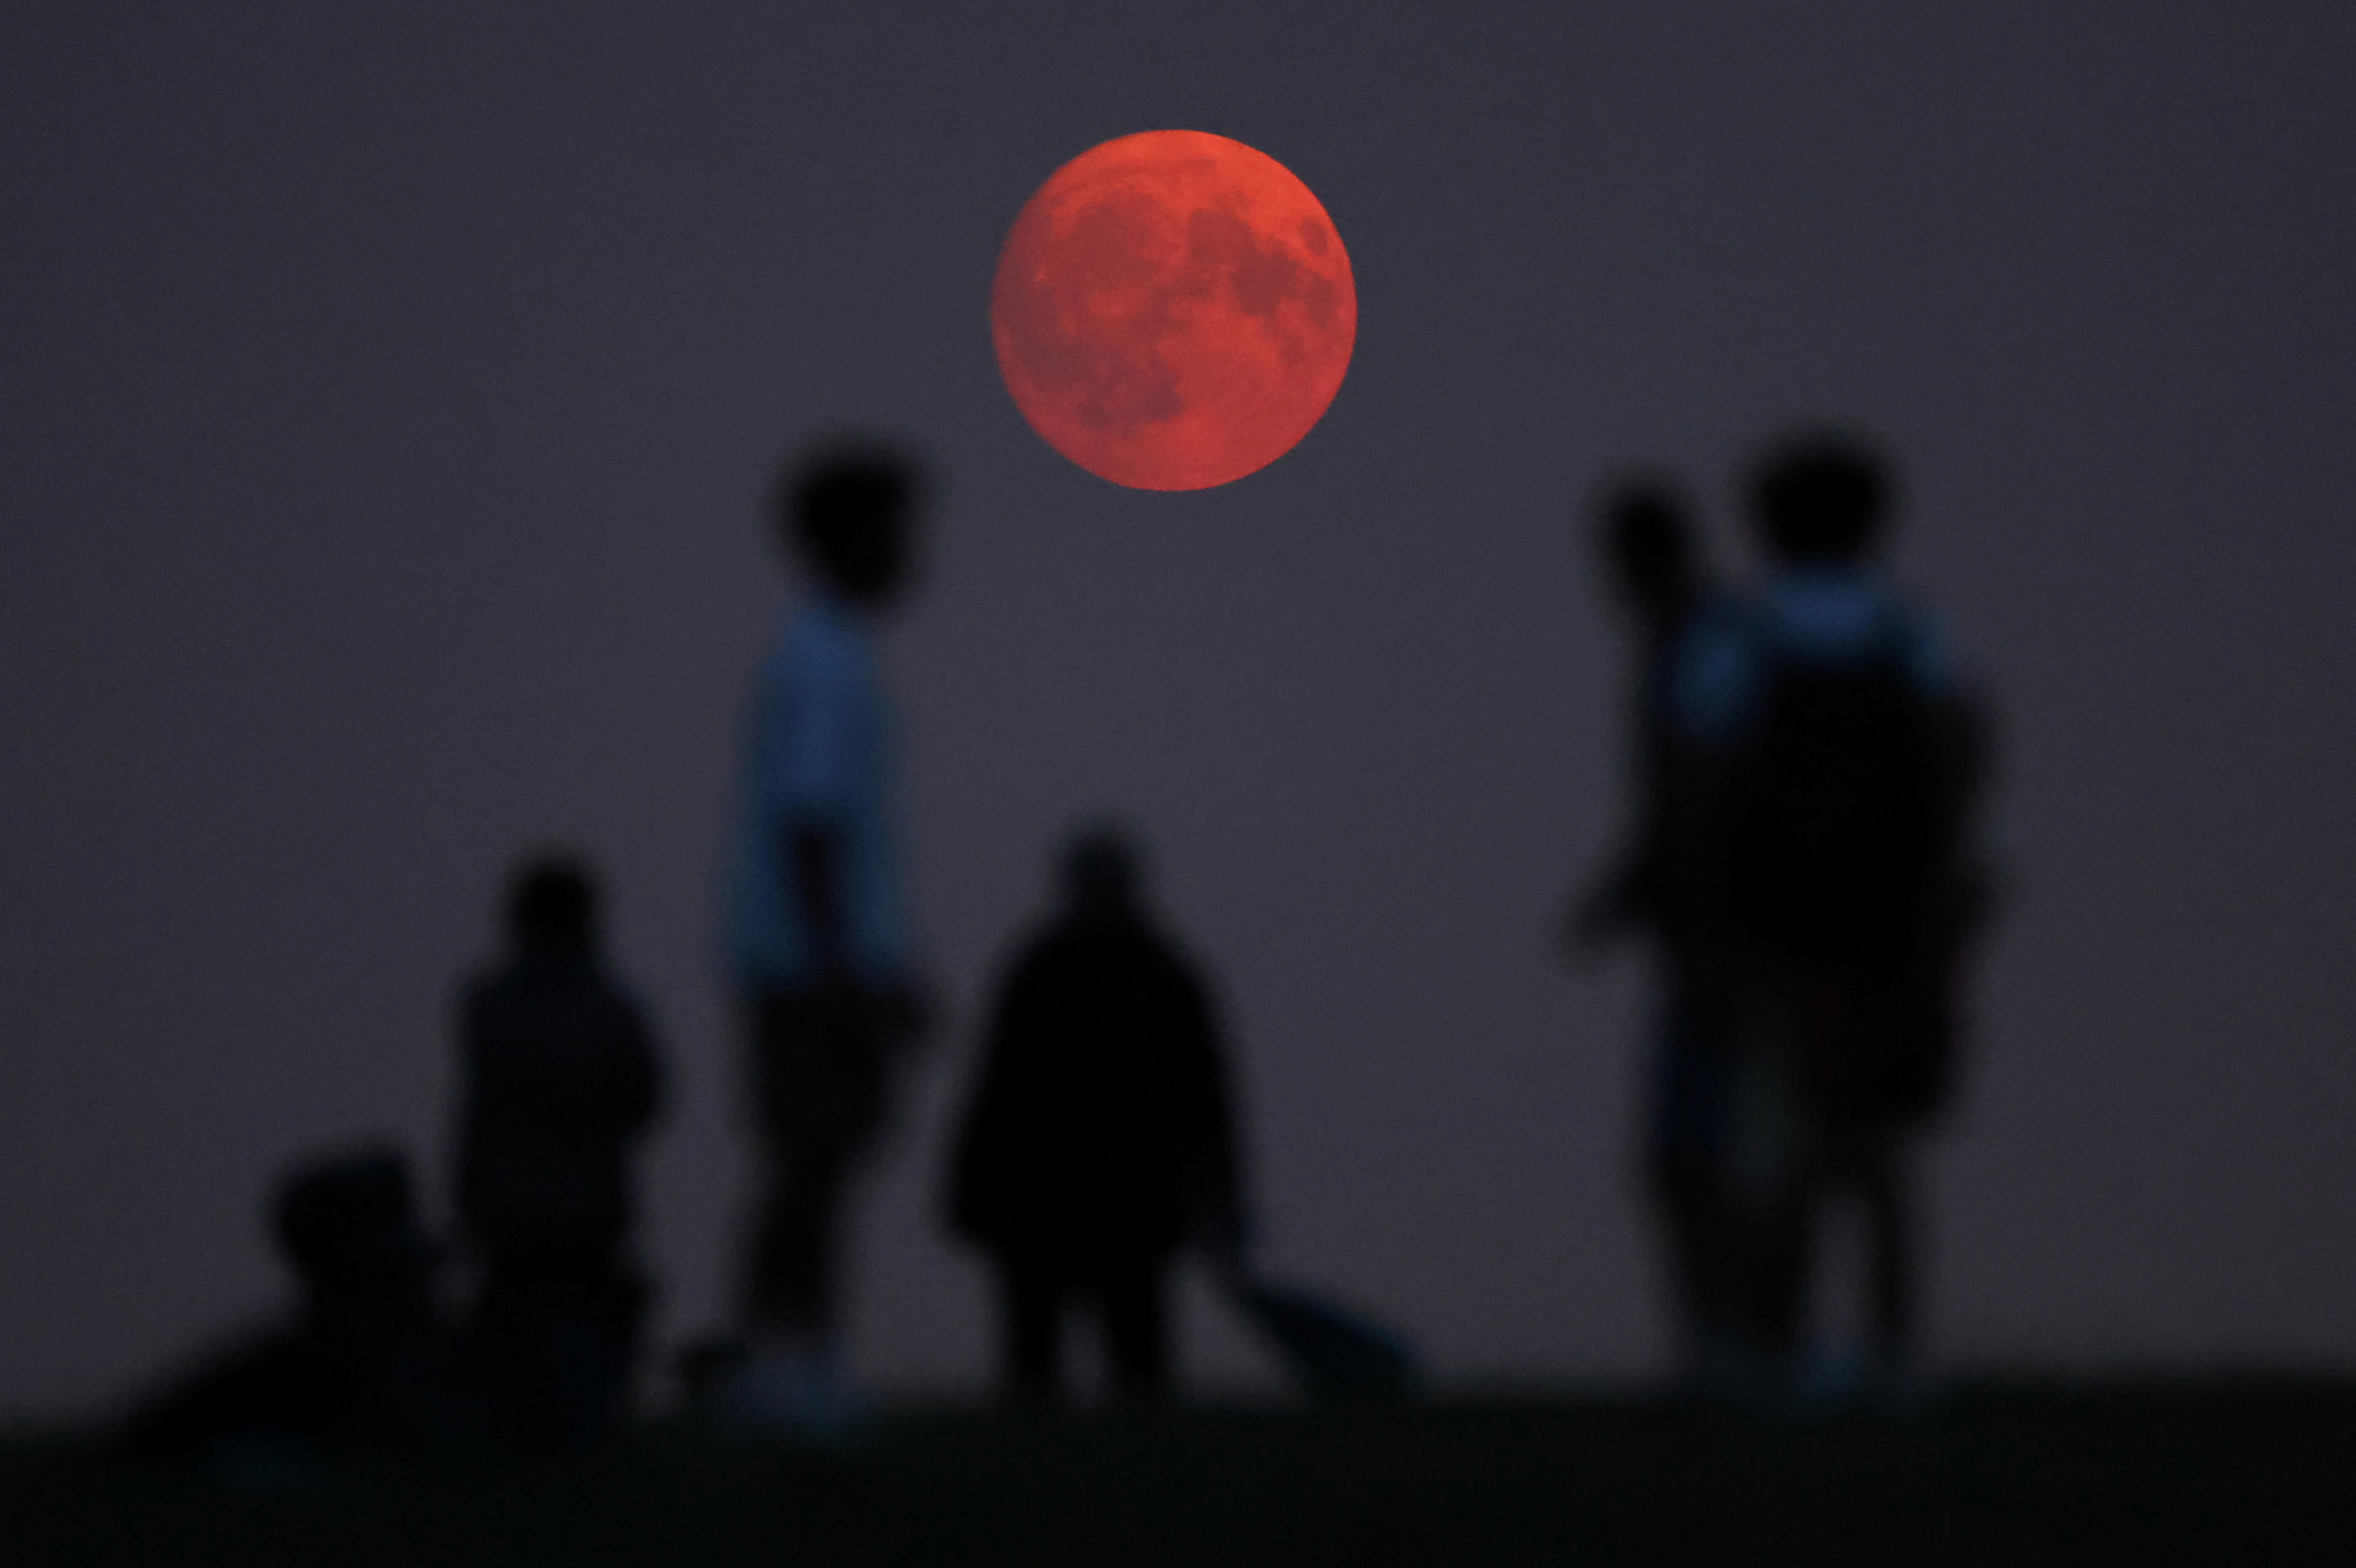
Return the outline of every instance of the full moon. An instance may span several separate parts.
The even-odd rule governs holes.
[[[992,286],[991,336],[1005,384],[1026,421],[1051,447],[1091,473],[1128,487],[1187,491],[1222,485],[1255,472],[1289,452],[1321,419],[1344,380],[1355,342],[1356,304],[1350,261],[1326,210],[1301,180],[1276,160],[1239,142],[1205,133],[1167,129],[1128,135],[1095,146],[1056,170],[1026,203],[1005,239]]]

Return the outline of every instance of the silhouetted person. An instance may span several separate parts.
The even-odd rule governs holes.
[[[1591,953],[1626,936],[1649,939],[1660,992],[1654,1019],[1643,1165],[1667,1245],[1688,1383],[1705,1384],[1719,1372],[1739,1323],[1737,1260],[1732,1254],[1719,1167],[1726,1082],[1726,1055],[1717,1021],[1701,1006],[1706,991],[1690,974],[1697,960],[1690,923],[1678,907],[1665,861],[1666,790],[1674,764],[1669,688],[1680,653],[1703,629],[1734,613],[1705,571],[1686,496],[1665,479],[1640,479],[1614,486],[1597,507],[1596,546],[1606,584],[1632,626],[1637,672],[1631,726],[1633,824],[1614,853],[1569,912],[1565,935],[1573,954]]]
[[[1668,842],[1695,918],[1701,974],[1742,1045],[1734,1077],[1726,1177],[1749,1216],[1748,1321],[1779,1376],[1794,1368],[1804,1335],[1812,1237],[1824,1198],[1847,1191],[1863,1204],[1870,1264],[1868,1392],[1894,1392],[1906,1383],[1915,1349],[1919,1265],[1908,1157],[1912,1137],[1943,1104],[1952,1052],[1954,973],[1984,895],[1969,843],[1970,810],[1981,768],[1981,726],[1936,624],[1894,594],[1876,569],[1890,504],[1890,479],[1879,453],[1858,438],[1829,431],[1798,435],[1770,450],[1754,473],[1750,501],[1772,570],[1751,613],[1699,636],[1680,658],[1672,699],[1673,740],[1680,750]]]
[[[279,1248],[301,1285],[300,1308],[294,1321],[217,1357],[141,1409],[130,1424],[131,1441],[148,1449],[237,1467],[286,1467],[343,1456],[416,1455],[439,1446],[451,1431],[448,1337],[434,1306],[434,1250],[417,1225],[406,1158],[394,1149],[374,1149],[305,1161],[279,1181],[266,1211]]]
[[[753,1115],[765,1172],[744,1286],[743,1317],[749,1355],[732,1378],[726,1402],[738,1418],[815,1431],[835,1426],[853,1413],[856,1403],[841,1372],[841,1229],[853,1179],[885,1122],[900,1060],[920,1035],[921,1013],[903,902],[896,814],[898,764],[894,717],[878,663],[875,631],[905,588],[922,507],[918,476],[906,459],[884,448],[838,445],[788,466],[778,490],[779,540],[803,571],[808,592],[786,614],[755,683],[744,743],[727,942],[746,1040]]]
[[[948,1211],[955,1229],[991,1256],[1001,1289],[1005,1374],[1015,1392],[1045,1399],[1059,1393],[1060,1345],[1066,1309],[1083,1305],[1100,1317],[1117,1387],[1125,1397],[1148,1400],[1165,1392],[1171,1374],[1166,1276],[1174,1252],[1192,1242],[1223,1263],[1235,1257],[1239,1237],[1238,1181],[1223,1044],[1211,1000],[1193,965],[1149,912],[1137,851],[1121,833],[1103,828],[1077,836],[1062,858],[1063,908],[1018,951],[998,993],[949,1168]]]
[[[466,984],[459,1007],[460,1103],[455,1191],[460,1230],[480,1264],[480,1284],[466,1327],[469,1373],[498,1432],[523,1446],[564,1447],[584,1441],[619,1413],[629,1385],[648,1292],[630,1245],[636,1206],[631,1160],[659,1109],[663,1075],[639,1006],[607,973],[601,958],[597,891],[586,869],[568,858],[540,858],[522,866],[507,895],[507,958]]]

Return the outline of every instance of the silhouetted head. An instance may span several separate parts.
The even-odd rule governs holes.
[[[1789,563],[1859,561],[1872,557],[1883,540],[1895,489],[1888,463],[1870,441],[1848,431],[1817,430],[1788,437],[1769,448],[1754,468],[1750,487],[1755,523],[1769,551],[1778,560]]]
[[[539,854],[526,860],[511,877],[507,896],[507,919],[509,936],[519,946],[545,951],[583,951],[594,945],[598,923],[598,892],[594,876],[581,861],[567,853]]]
[[[315,1290],[398,1293],[413,1285],[431,1260],[432,1249],[417,1222],[407,1158],[398,1148],[389,1145],[308,1159],[289,1169],[278,1182],[272,1207],[272,1221],[281,1249],[298,1275]]]
[[[1061,883],[1067,904],[1077,912],[1092,914],[1134,910],[1142,895],[1144,874],[1142,851],[1133,835],[1116,822],[1095,822],[1077,830],[1066,840],[1060,864]]]
[[[878,442],[837,442],[795,458],[781,474],[776,497],[777,521],[786,548],[844,600],[870,608],[881,608],[896,596],[910,572],[914,531],[922,512],[923,483],[916,464],[907,454]]]
[[[1700,590],[1700,568],[1690,505],[1682,491],[1671,481],[1655,475],[1618,482],[1604,491],[1595,506],[1597,546],[1615,595],[1644,620],[1657,624],[1672,620]]]

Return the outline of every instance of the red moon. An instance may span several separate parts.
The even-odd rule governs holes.
[[[1349,260],[1328,214],[1304,184],[1277,161],[1241,143],[1205,133],[1164,129],[1103,142],[1059,168],[1025,204],[1004,241],[991,292],[991,331],[1003,379],[1026,421],[1051,447],[1091,473],[1128,487],[1187,491],[1225,484],[1257,471],[1290,450],[1320,420],[1343,382],[1354,347],[1357,306]]]

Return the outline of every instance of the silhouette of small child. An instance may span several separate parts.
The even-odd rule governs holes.
[[[527,1446],[566,1447],[586,1439],[618,1412],[635,1360],[646,1291],[628,1246],[635,1211],[629,1157],[652,1124],[661,1099],[661,1068],[637,1004],[607,976],[599,958],[596,890],[586,869],[565,857],[530,861],[512,881],[507,910],[511,952],[504,964],[468,981],[459,1006],[462,1097],[456,1146],[456,1205],[461,1232],[480,1264],[480,1284],[465,1329],[469,1375],[498,1432]]]

